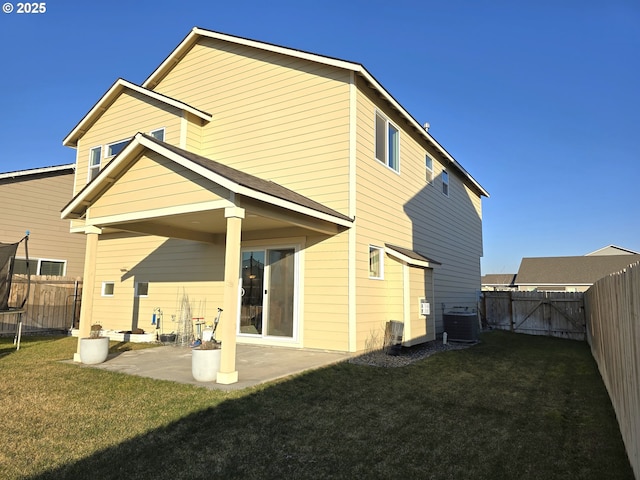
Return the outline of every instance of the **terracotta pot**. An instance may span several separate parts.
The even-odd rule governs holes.
[[[104,362],[108,356],[109,344],[109,337],[99,337],[97,338],[82,338],[80,341],[80,359],[82,363],[90,365],[97,364]]]
[[[194,380],[202,382],[212,382],[216,380],[217,374],[220,368],[221,349],[203,350],[196,348],[192,350],[192,373]]]

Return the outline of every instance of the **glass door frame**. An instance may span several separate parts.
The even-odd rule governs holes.
[[[241,256],[248,252],[254,252],[258,251],[263,252],[265,260],[263,275],[262,297],[263,311],[268,314],[268,297],[264,294],[264,290],[270,291],[270,279],[269,250],[276,250],[289,249],[293,250],[294,259],[293,298],[293,332],[291,337],[268,335],[266,325],[263,318],[261,321],[263,333],[249,333],[241,331],[242,307],[242,297],[245,292],[243,282],[243,276],[241,271],[240,278],[240,287],[238,297],[238,317],[236,321],[236,335],[245,339],[249,339],[285,342],[298,342],[300,321],[299,307],[300,291],[300,282],[299,284],[301,263],[300,253],[301,251],[300,244],[294,243],[286,243],[262,244],[257,243],[254,245],[241,247]]]

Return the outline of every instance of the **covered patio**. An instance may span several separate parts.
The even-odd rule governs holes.
[[[280,237],[303,237],[310,233],[333,236],[351,227],[354,222],[351,218],[280,185],[245,173],[142,134],[138,133],[127,145],[62,211],[62,217],[84,223],[76,229],[87,235],[84,282],[80,323],[80,338],[88,336],[96,291],[96,265],[99,237],[107,232],[127,232],[193,241],[224,246],[223,305],[225,318],[234,320],[222,323],[217,337],[224,345],[217,383],[226,385],[244,381],[237,368],[236,342],[242,267],[241,241]]]
[[[307,349],[293,349],[289,348],[242,344],[238,344],[236,351],[236,364],[239,380],[232,384],[223,384],[215,382],[198,382],[193,379],[191,372],[191,351],[190,347],[166,346],[134,350],[112,355],[103,363],[86,367],[100,369],[162,380],[195,385],[211,389],[230,391],[250,387],[340,362],[350,358],[350,354]]]

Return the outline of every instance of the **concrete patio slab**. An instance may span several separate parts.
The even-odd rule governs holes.
[[[193,379],[191,372],[191,351],[190,347],[166,346],[130,351],[112,355],[103,363],[86,367],[107,370],[156,379],[196,385],[207,388],[229,391],[245,388],[347,360],[351,355],[344,353],[304,349],[237,344],[236,368],[239,380],[236,384],[224,385],[213,382],[198,382]]]

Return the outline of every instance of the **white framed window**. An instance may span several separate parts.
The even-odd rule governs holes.
[[[122,151],[125,146],[126,146],[130,139],[127,139],[116,142],[107,145],[105,154],[105,158],[108,158],[116,155]]]
[[[433,184],[433,159],[427,153],[425,156],[426,179],[426,180],[428,184]]]
[[[161,128],[150,131],[150,136],[151,136],[156,139],[162,141],[164,141],[165,135],[165,128],[163,127]]]
[[[147,282],[136,282],[135,287],[135,296],[138,297],[148,297],[149,287],[149,283]]]
[[[100,169],[102,153],[102,146],[98,146],[90,149],[90,153],[88,173],[88,178],[87,182],[89,182],[98,175]]]
[[[115,283],[110,281],[105,281],[107,282],[102,282],[102,289],[101,293],[103,297],[113,297],[114,293]]]
[[[448,172],[447,172],[443,170],[441,175],[442,181],[442,193],[447,196],[449,196],[449,177]]]
[[[374,279],[383,279],[384,269],[383,258],[384,260],[384,250],[380,247],[373,246],[369,245],[369,278]]]
[[[66,260],[49,259],[29,258],[30,274],[37,275],[60,276],[64,276],[66,272]],[[22,258],[14,258],[13,273],[15,274],[26,275],[27,273],[26,259]]]
[[[385,117],[380,113],[376,111],[375,126],[375,153],[376,159],[383,163],[395,171],[399,173],[400,147],[400,134],[399,129],[395,126]]]

